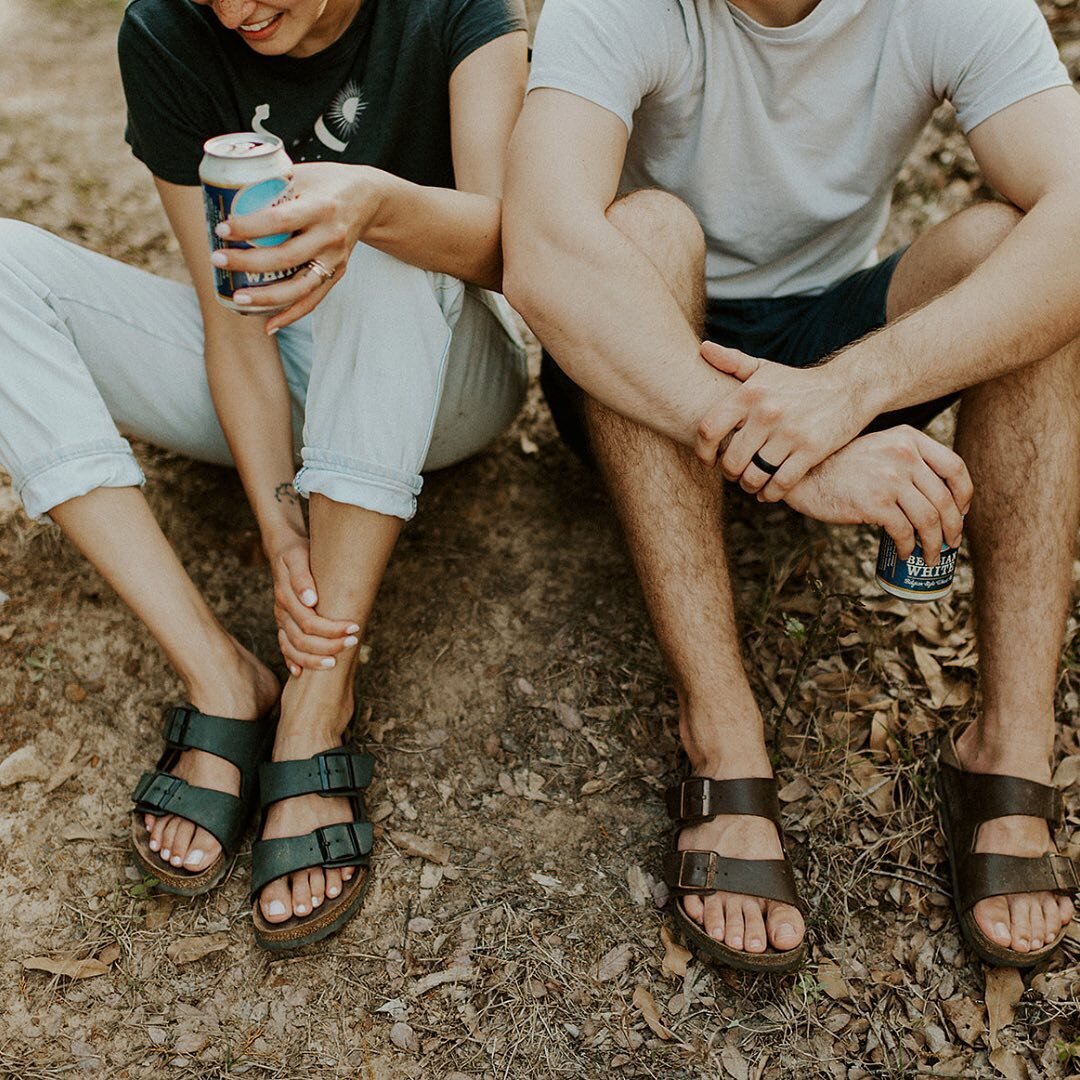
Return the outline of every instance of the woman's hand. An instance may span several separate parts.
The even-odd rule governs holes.
[[[274,614],[278,629],[279,648],[292,675],[298,677],[304,668],[323,670],[335,666],[335,657],[341,652],[358,644],[359,626],[353,623],[324,619],[315,610],[318,600],[315,584],[310,571],[308,538],[294,533],[281,540],[268,554],[274,582]]]
[[[313,310],[345,272],[351,252],[378,213],[393,177],[369,166],[330,163],[307,163],[294,166],[292,197],[278,205],[227,220],[217,227],[217,236],[228,241],[249,241],[281,233],[294,234],[278,245],[220,249],[211,255],[212,265],[242,272],[271,274],[299,267],[294,276],[262,286],[238,290],[232,298],[240,305],[284,307],[266,322],[266,332],[272,334]]]

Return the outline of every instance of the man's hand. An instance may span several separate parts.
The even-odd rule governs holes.
[[[304,668],[323,670],[335,666],[334,656],[358,644],[359,625],[322,618],[315,610],[318,598],[309,563],[309,542],[305,536],[292,534],[278,543],[274,550],[268,552],[274,583],[274,614],[278,629],[279,647],[292,676],[300,676]]]
[[[856,389],[837,380],[827,364],[807,369],[792,368],[705,341],[700,354],[711,366],[738,379],[743,385],[707,412],[699,424],[696,454],[709,465],[715,461],[722,439],[734,432],[720,460],[724,475],[750,493],[757,493],[760,501],[775,502],[784,499],[809,471],[856,437],[874,417],[867,414]],[[754,463],[754,457],[777,468],[774,476]]]
[[[815,519],[838,524],[871,524],[884,527],[895,542],[901,559],[911,556],[917,534],[928,565],[937,565],[943,537],[951,548],[960,545],[964,517],[970,506],[974,489],[965,464],[957,454],[923,433],[905,425],[858,437],[809,473],[788,495],[786,502],[795,510]]]

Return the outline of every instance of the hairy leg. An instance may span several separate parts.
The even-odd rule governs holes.
[[[1074,343],[1046,360],[963,393],[955,447],[968,465],[977,492],[966,524],[976,576],[975,605],[980,656],[981,712],[956,747],[964,767],[979,772],[1015,775],[1044,784],[1050,783],[1054,728],[1054,697],[1071,587],[1071,574],[1080,514],[1080,343]],[[963,278],[1001,242],[1021,216],[1013,208],[992,204],[970,209],[929,231],[901,260],[889,298],[891,318],[926,301]],[[1045,946],[1072,917],[1072,902],[1048,893],[1027,893],[987,899],[974,906],[974,916],[986,935],[1003,946],[1024,952]],[[1035,858],[1051,848],[1049,829],[1041,819],[1014,816],[986,822],[977,836],[976,850]]]
[[[184,684],[188,701],[207,714],[254,720],[271,706],[279,691],[275,676],[225,631],[191,581],[156,522],[141,492],[135,487],[99,488],[50,509],[51,517],[84,554],[153,635]],[[146,815],[152,846],[170,864],[195,869],[211,864],[221,849],[213,835],[172,814],[158,818]],[[239,794],[239,772],[231,763],[201,750],[184,752],[172,772],[193,784]]]
[[[723,476],[699,463],[690,451],[590,400],[586,408],[592,446],[618,510],[660,645],[674,679],[680,701],[680,735],[694,774],[718,779],[772,776],[760,715],[742,665],[721,527]],[[693,213],[670,195],[644,190],[616,202],[608,212],[610,220],[653,260],[699,338],[704,316],[704,243]],[[713,936],[733,948],[762,953],[769,943],[781,951],[796,947],[805,930],[800,912],[790,906],[720,891],[705,898],[686,896],[684,907]],[[679,847],[708,849],[733,857],[779,858],[782,853],[775,826],[761,817],[727,816],[682,831]]]
[[[318,613],[329,618],[350,620],[364,629],[370,616],[381,581],[402,525],[402,520],[312,494],[310,504],[311,568],[319,596]],[[340,654],[336,666],[323,672],[309,669],[288,681],[282,696],[282,708],[273,754],[274,760],[304,759],[340,745],[353,712],[353,683],[357,660],[356,648]],[[353,873],[353,868],[324,870],[315,868],[274,880],[261,891],[260,907],[269,922],[284,922],[293,914],[305,916],[322,903],[325,896],[335,897]],[[348,799],[306,795],[285,800],[270,807],[262,836],[267,839],[304,834],[322,826],[353,820]]]

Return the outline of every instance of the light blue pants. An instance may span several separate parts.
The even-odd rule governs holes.
[[[29,516],[45,520],[51,507],[100,487],[142,485],[144,476],[122,433],[209,463],[233,463],[213,406],[204,367],[202,323],[194,290],[84,249],[33,226],[0,219],[0,466],[8,472]],[[422,472],[458,462],[482,448],[513,420],[524,398],[527,380],[525,351],[503,299],[441,274],[421,270],[359,243],[342,278],[312,314],[279,332],[277,341],[294,408],[294,445],[302,446],[296,489],[408,520],[415,512]]]

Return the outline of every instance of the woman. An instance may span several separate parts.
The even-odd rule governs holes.
[[[136,788],[135,855],[171,891],[194,895],[215,885],[261,789],[264,814],[253,856],[253,916],[261,945],[291,949],[334,932],[358,909],[367,883],[371,836],[359,799],[370,777],[371,759],[342,750],[359,641],[398,533],[415,509],[421,470],[448,464],[479,450],[514,418],[525,388],[524,352],[497,290],[501,279],[499,217],[504,151],[523,96],[526,63],[525,20],[517,0],[131,0],[121,29],[120,54],[132,151],[149,167],[194,283],[194,290],[153,277],[16,222],[0,222],[0,458],[31,516],[56,520],[144,622],[184,681],[189,704],[166,710],[166,753]],[[194,588],[159,530],[138,489],[143,477],[120,430],[203,460],[237,465],[273,569],[279,640],[291,676],[281,693],[272,673],[224,631]],[[276,134],[297,164],[291,201],[226,223],[218,231],[231,241],[291,232],[282,245],[211,253],[197,180],[203,142],[212,136],[245,129]],[[212,267],[268,272],[301,266],[293,277],[236,294],[237,303],[281,310],[248,318],[215,301]],[[310,545],[296,492],[310,498]],[[255,774],[272,738],[272,763]],[[303,464],[294,479],[294,438]]]

